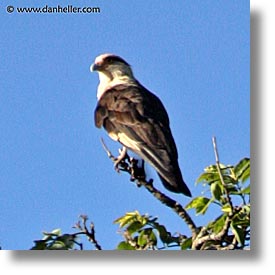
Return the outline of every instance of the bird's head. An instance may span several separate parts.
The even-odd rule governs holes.
[[[103,74],[108,78],[111,80],[117,77],[122,77],[124,76],[133,77],[133,74],[130,66],[125,60],[120,57],[113,54],[110,54],[106,53],[108,54],[103,54],[97,57],[96,57],[95,61],[91,66],[90,68],[91,72],[97,71],[99,74]]]
[[[91,72],[97,71],[99,74],[99,78],[100,82],[98,88],[98,92],[97,97],[100,98],[104,92],[118,84],[131,84],[135,82],[135,78],[134,78],[132,70],[129,64],[125,60],[120,57],[116,55],[107,53],[108,54],[103,54],[98,56],[93,63],[90,68]]]

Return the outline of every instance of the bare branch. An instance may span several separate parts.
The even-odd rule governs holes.
[[[79,220],[74,227],[75,228],[81,231],[74,234],[73,234],[74,236],[81,235],[86,235],[89,241],[95,245],[96,250],[102,250],[101,246],[100,246],[95,237],[95,232],[94,225],[92,222],[90,225],[90,232],[88,229],[86,223],[88,219],[89,218],[85,215],[80,215],[81,221],[82,219],[82,225]]]

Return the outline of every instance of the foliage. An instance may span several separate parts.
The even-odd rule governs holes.
[[[202,173],[195,183],[200,184],[206,187],[206,191],[210,191],[210,197],[201,196],[193,199],[186,207],[186,209],[195,209],[197,215],[202,215],[206,213],[211,205],[215,205],[219,207],[221,211],[220,215],[203,227],[198,235],[203,231],[204,240],[200,235],[199,243],[203,244],[205,249],[242,249],[250,244],[250,184],[248,180],[250,176],[250,158],[244,158],[236,166],[224,165],[220,164],[220,175],[217,165],[212,165],[206,168],[203,174]]]
[[[69,250],[76,249],[83,250],[83,244],[77,241],[80,235],[85,235],[90,242],[94,244],[94,245],[97,250],[101,250],[101,246],[100,246],[95,238],[95,232],[93,223],[90,224],[90,231],[87,227],[86,223],[89,218],[85,215],[80,215],[80,220],[72,227],[78,230],[78,233],[68,234],[61,234],[61,229],[56,229],[51,232],[43,232],[44,237],[40,240],[34,241],[35,245],[30,250]]]
[[[61,234],[61,229],[56,229],[50,232],[43,232],[44,237],[40,240],[38,240],[34,241],[35,245],[30,249],[32,250],[67,250],[72,249],[77,242],[76,241],[76,236],[73,234]]]
[[[180,234],[181,233],[173,234],[167,229],[167,226],[159,223],[157,218],[146,214],[141,214],[137,211],[129,212],[113,221],[119,225],[123,239],[117,246],[116,249],[121,250],[161,250],[165,249],[196,250],[204,250],[249,249],[250,243],[250,158],[244,158],[234,166],[230,165],[223,165],[218,162],[205,168],[203,173],[197,179],[196,184],[202,185],[205,189],[202,196],[195,197],[179,212],[179,204],[160,192],[150,190],[152,183],[138,181],[150,192],[163,203],[174,210],[190,228],[190,233]],[[73,227],[79,231],[73,234],[61,234],[61,230],[57,229],[51,232],[44,232],[44,237],[40,240],[35,241],[35,245],[31,249],[48,250],[56,249],[60,250],[83,249],[83,244],[77,239],[81,236],[86,236],[91,243],[93,243],[96,249],[101,250],[101,247],[95,239],[94,225],[91,223],[89,231],[86,225],[88,218],[84,215],[80,215],[80,221]],[[218,207],[221,213],[203,226],[196,226],[193,220],[187,212],[194,210],[195,216],[202,215],[211,212],[211,207]]]
[[[161,249],[174,246],[175,244],[182,243],[187,237],[180,235],[174,236],[167,230],[165,226],[158,223],[156,218],[146,215],[142,215],[137,211],[132,212],[128,212],[123,216],[114,221],[119,224],[120,228],[124,228],[123,235],[125,240],[119,243],[117,247],[118,250],[147,250]],[[161,241],[163,248],[158,248],[157,244]]]

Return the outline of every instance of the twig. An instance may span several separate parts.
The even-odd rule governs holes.
[[[90,225],[90,232],[88,229],[86,225],[88,218],[86,215],[80,215],[81,220],[82,218],[82,226],[79,221],[74,227],[80,230],[81,231],[74,234],[75,235],[86,235],[89,241],[95,245],[96,250],[102,250],[101,246],[100,246],[95,237],[95,232],[94,225],[92,222]]]
[[[110,159],[114,162],[116,161],[116,158],[115,158],[107,147],[102,137],[101,140],[100,138],[103,148],[107,154]]]
[[[226,199],[230,207],[230,211],[229,216],[232,216],[234,208],[229,194],[227,188],[226,184],[225,184],[223,176],[221,171],[219,158],[217,146],[216,139],[215,135],[213,138],[212,136],[212,141],[214,149],[215,158],[216,162],[216,166],[219,174],[220,179],[225,191],[226,197]]]

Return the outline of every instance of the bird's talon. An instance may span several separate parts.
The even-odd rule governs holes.
[[[122,160],[116,160],[114,164],[114,168],[117,173],[119,173],[121,169],[120,169],[119,165],[120,165]]]
[[[114,163],[114,167],[115,171],[119,172],[118,173],[122,170],[124,165],[125,163],[125,159],[128,157],[127,152],[127,148],[125,147],[121,148],[123,149],[119,149],[119,155],[116,159]],[[122,169],[120,167],[118,166],[122,166]]]

